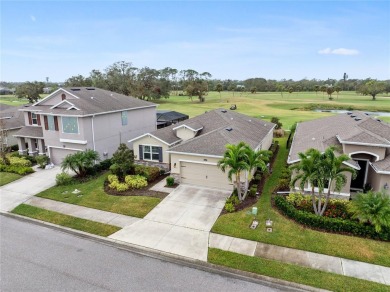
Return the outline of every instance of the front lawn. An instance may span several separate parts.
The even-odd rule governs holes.
[[[291,264],[283,263],[277,261],[253,257],[216,249],[209,248],[208,261],[212,263],[246,271],[302,284],[333,291],[389,291],[388,286],[382,284],[331,273],[312,269]]]
[[[6,185],[7,184],[13,181],[20,179],[22,176],[18,174],[5,172],[0,172],[0,186]]]
[[[367,262],[390,267],[390,242],[378,241],[356,237],[317,231],[304,227],[285,217],[272,208],[271,203],[271,194],[278,183],[281,172],[287,159],[288,151],[286,148],[286,137],[279,140],[280,144],[280,148],[274,165],[272,174],[266,182],[260,198],[256,205],[258,209],[258,214],[257,218],[260,224],[258,228],[253,230],[248,227],[253,220],[253,216],[249,214],[250,208],[234,213],[227,214],[220,216],[212,229],[212,232],[271,244],[304,250],[361,261]],[[272,219],[274,228],[272,233],[266,232],[265,227],[265,222],[268,218]]]
[[[85,183],[80,183],[64,186],[55,186],[40,193],[36,196],[45,198],[92,208],[130,216],[142,218],[152,210],[155,206],[161,202],[161,199],[155,197],[141,196],[118,196],[108,195],[104,190],[104,182],[108,174],[104,174]],[[80,190],[81,192],[77,194],[71,193],[76,189]]]
[[[92,221],[79,218],[63,214],[24,204],[21,204],[14,209],[12,213],[44,221],[78,230],[97,235],[106,237],[116,232],[122,228],[114,226],[97,222]]]

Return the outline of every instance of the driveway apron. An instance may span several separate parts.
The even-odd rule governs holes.
[[[198,260],[207,261],[208,241],[210,230],[217,219],[225,203],[226,198],[232,193],[228,191],[189,185],[180,185],[170,194],[143,219],[131,225],[126,227],[110,236],[111,238],[146,247]]]
[[[57,166],[53,167],[55,168],[45,170],[37,168],[35,173],[26,176],[20,179],[0,187],[0,211],[4,212],[8,212],[10,211],[20,204],[21,204],[40,192],[49,188],[55,185],[55,178],[57,174],[61,172],[61,168]]]

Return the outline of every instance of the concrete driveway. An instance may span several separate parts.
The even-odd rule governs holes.
[[[111,238],[150,248],[199,260],[207,261],[208,242],[209,232],[219,215],[225,203],[226,198],[232,193],[228,191],[189,185],[180,185],[170,194],[143,219],[117,232],[110,236]]]
[[[4,212],[8,212],[10,211],[20,204],[26,201],[36,194],[55,185],[55,178],[57,174],[61,172],[60,166],[55,166],[54,168],[45,170],[36,168],[36,172],[28,175],[20,179],[0,187],[0,211]]]

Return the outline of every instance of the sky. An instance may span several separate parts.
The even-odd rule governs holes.
[[[341,79],[346,72],[350,79],[359,78],[390,79],[390,1],[185,1],[36,1],[0,0],[1,25],[0,80],[9,82],[44,81],[62,82],[74,75],[88,76],[93,69],[103,70],[117,61],[131,62],[137,68],[147,67],[158,69],[169,67],[180,70],[187,69],[211,73],[214,79],[243,79],[261,77],[268,79]]]

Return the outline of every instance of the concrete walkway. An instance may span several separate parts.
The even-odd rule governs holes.
[[[252,241],[211,233],[209,239],[209,247],[233,252],[241,254],[280,261],[338,274],[375,282],[383,284],[390,285],[390,268],[372,264],[325,255],[316,253],[278,246]]]
[[[36,172],[28,175],[19,179],[15,181],[0,187],[0,211],[4,212],[8,212],[10,211],[33,196],[55,185],[55,178],[58,173],[61,173],[61,168],[57,166],[53,167],[55,168],[45,170],[35,167]]]
[[[65,203],[48,199],[36,197],[33,197],[23,203],[30,205],[42,208],[48,210],[80,218],[102,223],[117,226],[122,228],[133,224],[141,219],[120,214],[99,210],[81,206],[72,204]]]

